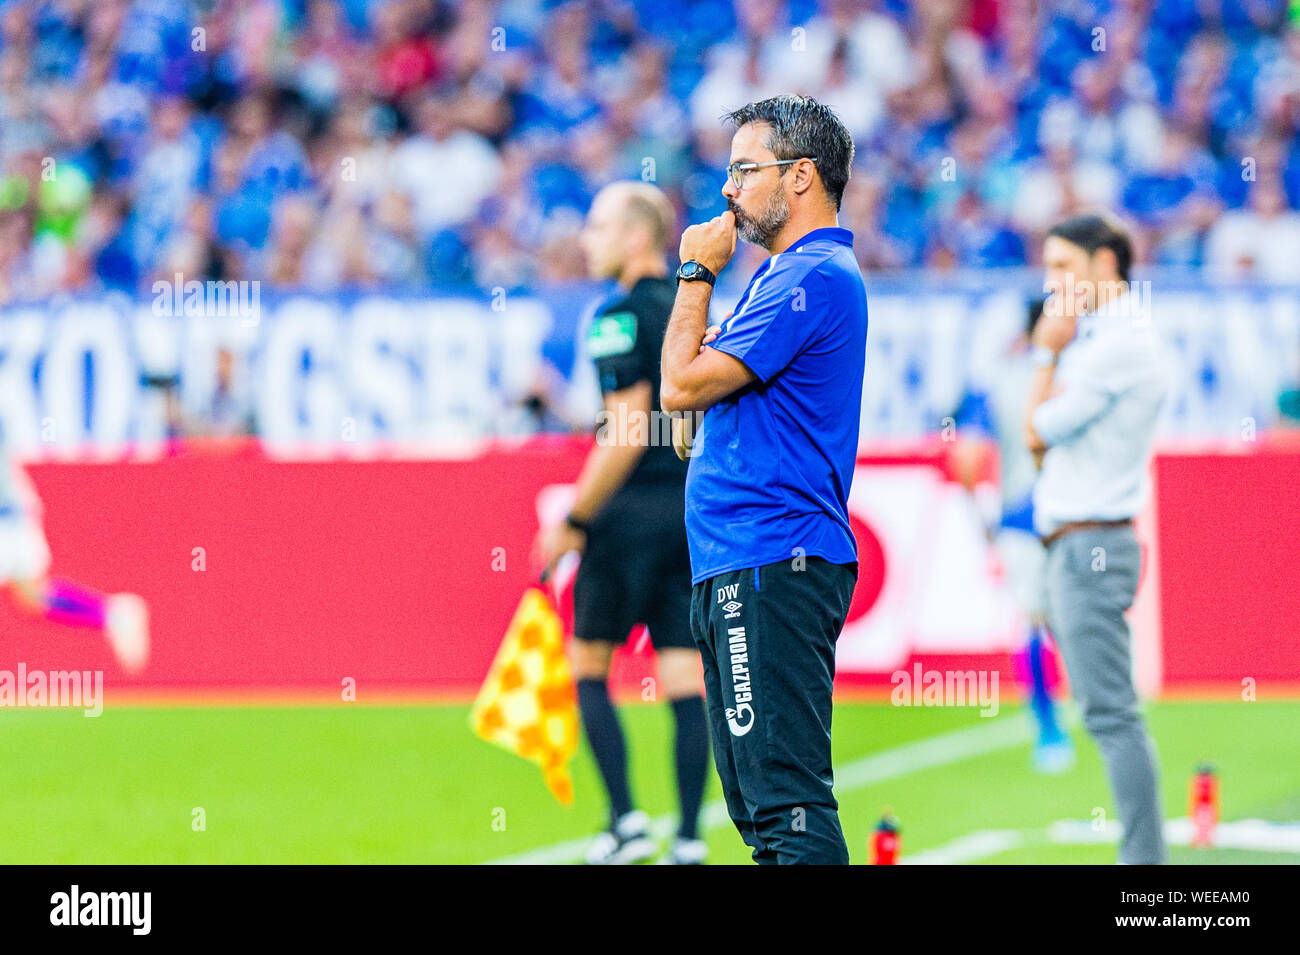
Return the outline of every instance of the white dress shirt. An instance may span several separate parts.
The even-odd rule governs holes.
[[[1079,317],[1075,337],[1061,352],[1053,381],[1063,392],[1041,404],[1033,413],[1033,427],[1048,447],[1034,492],[1034,525],[1039,534],[1046,536],[1066,521],[1115,520],[1135,517],[1148,494],[1147,470],[1158,414],[1171,382],[1170,366],[1152,324],[1146,302],[1128,291],[1092,313]]]

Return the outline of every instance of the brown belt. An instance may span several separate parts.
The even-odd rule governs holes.
[[[1080,530],[1110,528],[1129,526],[1133,525],[1133,519],[1122,519],[1120,520],[1090,520],[1067,522],[1062,524],[1049,534],[1041,538],[1041,543],[1046,549],[1064,535]]]

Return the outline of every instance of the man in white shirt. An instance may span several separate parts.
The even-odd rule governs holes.
[[[1140,571],[1140,553],[1132,522],[1147,494],[1147,470],[1157,417],[1169,385],[1168,369],[1143,296],[1128,283],[1133,248],[1125,231],[1104,216],[1080,215],[1063,221],[1048,231],[1043,255],[1048,303],[1034,335],[1036,369],[1027,406],[1026,439],[1042,468],[1034,490],[1034,525],[1046,548],[1047,612],[1088,731],[1101,750],[1123,829],[1118,861],[1129,865],[1166,862],[1154,747],[1140,713],[1131,670],[1131,636],[1123,614],[1133,603]]]
[[[407,139],[392,152],[389,175],[392,187],[411,198],[415,223],[422,237],[428,237],[442,230],[471,220],[481,203],[497,189],[503,173],[501,161],[496,151],[484,137],[458,125],[452,102],[431,94],[419,107],[419,134]],[[430,186],[430,173],[436,169],[443,182],[456,183],[454,188]]]
[[[1208,233],[1206,242],[1205,265],[1208,272],[1216,278],[1232,281],[1259,279],[1267,282],[1290,283],[1295,281],[1300,254],[1300,212],[1288,209],[1286,192],[1277,174],[1265,174],[1252,185],[1249,208],[1229,211],[1222,215]]]

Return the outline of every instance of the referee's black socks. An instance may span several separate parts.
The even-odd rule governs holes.
[[[626,749],[623,732],[605,680],[592,678],[577,680],[578,704],[586,736],[609,796],[612,823],[633,809],[628,780]],[[671,700],[675,726],[674,758],[679,797],[680,823],[678,834],[680,839],[698,839],[698,819],[708,773],[709,751],[708,730],[703,696],[695,695]]]
[[[607,681],[603,679],[582,679],[577,681],[578,705],[586,735],[609,796],[611,809],[611,823],[633,809],[629,790],[624,736],[609,694]]]
[[[680,823],[678,835],[682,839],[696,839],[699,813],[708,772],[709,751],[708,732],[703,696],[697,695],[671,700],[675,721],[675,764],[680,803]]]

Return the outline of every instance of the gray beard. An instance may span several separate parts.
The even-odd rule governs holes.
[[[756,218],[743,212],[735,202],[729,200],[728,204],[736,219],[738,234],[742,240],[769,250],[775,238],[785,226],[789,219],[790,211],[783,192],[778,191],[774,193],[771,199]]]

